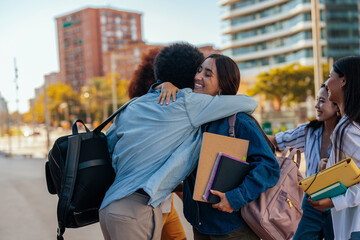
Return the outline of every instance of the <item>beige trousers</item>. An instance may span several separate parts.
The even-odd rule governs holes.
[[[99,211],[100,224],[105,240],[141,240],[156,240],[161,238],[162,224],[162,213],[159,207],[154,208],[147,204],[149,197],[135,192],[134,194],[114,202]]]

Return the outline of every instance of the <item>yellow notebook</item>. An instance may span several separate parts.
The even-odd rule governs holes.
[[[341,182],[346,188],[360,182],[360,170],[357,166],[352,159],[348,158],[343,160],[332,166],[321,171],[316,174],[306,178],[302,180],[298,183],[301,188],[309,194],[311,194],[337,182]]]

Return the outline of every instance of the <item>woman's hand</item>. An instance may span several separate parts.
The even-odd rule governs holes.
[[[308,200],[311,205],[312,205],[314,209],[321,211],[324,211],[328,209],[329,208],[335,207],[334,206],[332,200],[329,198],[322,199],[318,201],[313,201],[309,198]]]
[[[320,171],[326,168],[326,165],[328,161],[328,158],[322,158],[319,163],[318,168],[319,172]]]
[[[180,199],[183,200],[183,182],[182,182],[172,191],[175,192]]]
[[[216,196],[220,197],[220,202],[216,204],[213,204],[212,207],[224,212],[232,213],[234,210],[231,206],[226,197],[225,193],[220,192],[215,190],[210,190],[212,194],[216,195]]]
[[[159,85],[160,87],[161,85],[161,93],[159,97],[158,102],[158,104],[159,102],[162,106],[164,102],[166,99],[166,105],[168,105],[170,101],[171,98],[171,96],[174,102],[176,101],[176,93],[179,92],[179,89],[171,83],[169,82],[165,82]]]

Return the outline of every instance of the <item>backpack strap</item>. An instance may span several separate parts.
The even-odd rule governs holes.
[[[58,223],[57,236],[57,240],[63,240],[63,235],[65,231],[67,213],[69,210],[76,179],[78,164],[80,152],[81,142],[81,136],[77,134],[78,135],[68,136],[68,147],[65,166],[65,170],[63,174],[62,182],[61,183],[62,187],[60,192],[58,204],[57,209]]]
[[[236,114],[229,116],[228,119],[229,126],[228,135],[231,137],[235,137],[235,126],[236,118]]]
[[[266,134],[263,130],[258,122],[252,115],[245,113],[248,116],[254,121],[260,130],[263,136],[267,142],[273,153],[277,152],[276,151],[275,147],[269,139]],[[228,116],[229,130],[228,132],[230,137],[235,137],[235,132],[234,127],[235,129],[236,114],[233,115],[229,117]]]
[[[132,102],[138,98],[136,97],[134,98],[133,98],[123,105],[116,111],[103,122],[97,127],[92,131],[95,133],[100,133],[105,126],[117,115],[124,109]]]

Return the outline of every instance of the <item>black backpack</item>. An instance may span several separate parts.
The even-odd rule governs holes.
[[[54,144],[48,155],[48,160],[45,165],[46,178],[47,186],[49,193],[58,195],[59,199],[57,209],[58,226],[57,233],[57,239],[62,240],[66,228],[76,228],[88,225],[99,221],[98,211],[106,192],[113,182],[115,177],[115,173],[111,163],[111,158],[108,149],[106,136],[101,131],[120,111],[128,105],[129,101],[91,132],[81,120],[76,120],[72,126],[72,135],[64,136],[57,139]],[[78,121],[84,125],[86,132],[82,133],[78,133],[77,125]]]

